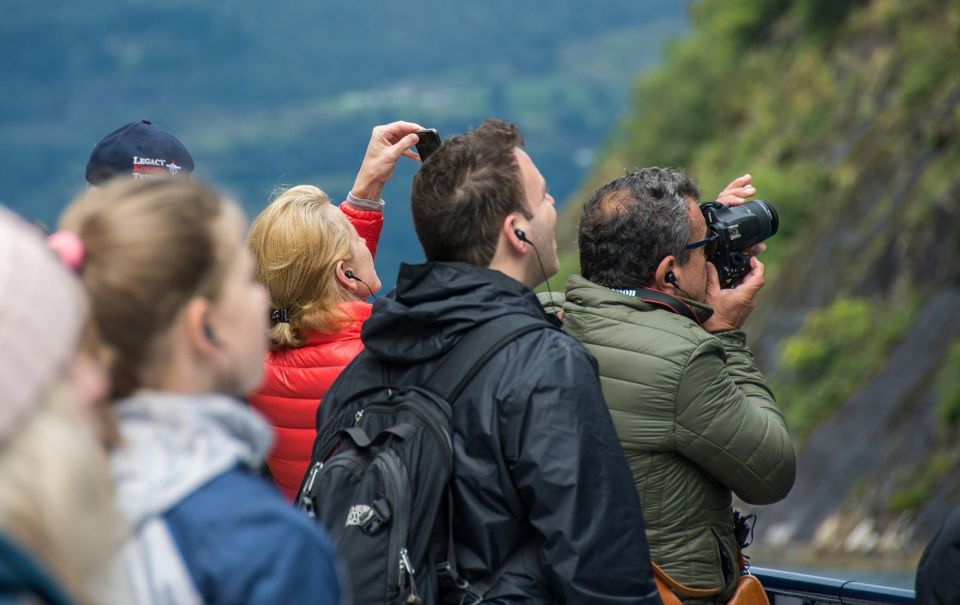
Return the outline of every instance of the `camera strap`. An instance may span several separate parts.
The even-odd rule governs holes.
[[[655,290],[644,288],[633,289],[619,288],[611,288],[615,291],[630,296],[634,296],[646,303],[655,307],[664,309],[678,315],[688,318],[698,325],[702,327],[702,323],[692,308],[680,299],[664,293]]]

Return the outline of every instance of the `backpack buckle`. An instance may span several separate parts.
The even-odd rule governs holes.
[[[459,575],[453,565],[449,561],[435,564],[435,569],[439,579],[447,578],[451,582],[460,590],[465,590],[469,589],[470,585],[463,577]]]
[[[450,561],[436,564],[435,568],[438,578],[441,582],[446,578],[461,592],[461,596],[458,602],[459,605],[472,605],[481,603],[484,595],[475,593],[471,584],[464,578],[460,576]]]
[[[356,506],[351,509],[350,516],[353,518],[348,520],[347,524],[359,526],[362,531],[369,535],[377,533],[391,518],[391,512],[388,503],[382,499],[378,499],[370,506]]]

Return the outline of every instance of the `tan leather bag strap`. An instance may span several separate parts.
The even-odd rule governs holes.
[[[662,568],[656,563],[651,561],[652,567],[656,578],[660,580],[667,588],[685,598],[707,598],[716,596],[722,593],[722,589],[718,588],[714,589],[700,589],[689,587],[677,581],[664,572]]]
[[[671,590],[663,581],[660,577],[655,575],[654,577],[655,585],[662,603],[662,605],[683,605],[676,593]]]
[[[741,575],[734,591],[727,605],[771,605],[766,592],[758,578],[751,575]]]

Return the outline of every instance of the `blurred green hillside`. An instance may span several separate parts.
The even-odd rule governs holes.
[[[748,330],[761,363],[768,372],[801,451],[797,485],[788,500],[760,514],[769,542],[812,541],[828,520],[835,535],[817,547],[858,552],[895,552],[927,540],[950,506],[959,502],[960,370],[960,112],[960,3],[953,0],[700,0],[690,8],[692,35],[669,46],[663,66],[638,80],[630,110],[561,219],[562,271],[576,272],[575,230],[580,204],[596,186],[632,168],[653,165],[682,167],[699,181],[705,196],[714,195],[734,177],[751,172],[760,198],[771,200],[780,212],[781,228],[766,254],[767,284]],[[858,526],[870,540],[845,542]]]
[[[95,141],[117,127],[132,120],[147,118],[179,135],[195,157],[198,175],[232,191],[252,214],[261,210],[275,186],[303,182],[317,183],[335,198],[346,195],[374,124],[405,118],[439,129],[443,137],[459,133],[494,115],[520,123],[539,166],[560,196],[566,197],[579,184],[603,138],[624,110],[635,74],[658,63],[664,41],[686,30],[685,2],[612,0],[587,10],[575,0],[492,0],[480,3],[452,3],[433,0],[342,2],[295,0],[279,3],[248,0],[225,2],[119,0],[100,3],[43,2],[7,0],[0,2],[0,200],[31,218],[53,223],[63,205],[82,187],[84,166]],[[385,283],[393,283],[398,261],[421,259],[406,202],[415,165],[404,161],[387,192],[387,220],[378,265]]]

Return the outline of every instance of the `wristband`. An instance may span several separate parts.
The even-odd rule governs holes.
[[[350,192],[347,196],[346,201],[355,207],[361,210],[372,211],[382,211],[385,204],[384,200],[381,199],[377,201],[356,197]]]

